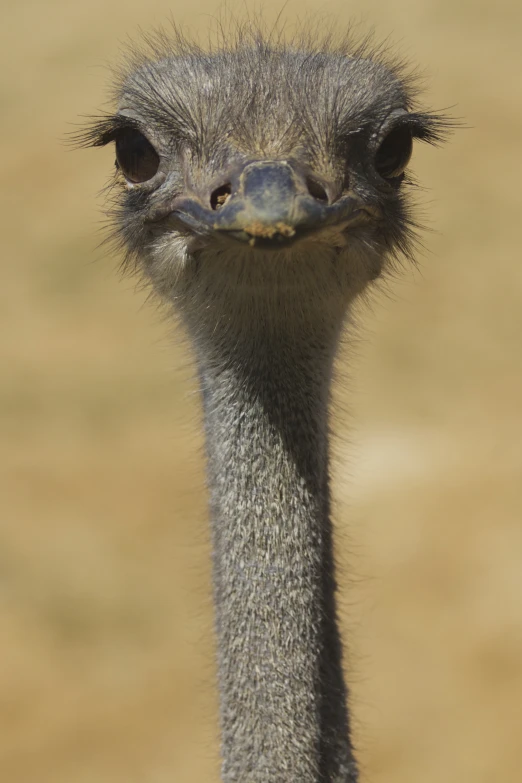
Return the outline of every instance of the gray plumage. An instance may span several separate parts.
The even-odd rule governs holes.
[[[118,161],[111,217],[128,254],[155,290],[181,317],[193,346],[202,392],[208,460],[224,782],[242,783],[355,783],[358,775],[352,749],[335,602],[335,577],[329,502],[328,413],[332,367],[340,335],[355,298],[401,254],[409,254],[412,232],[406,168],[413,138],[436,143],[446,127],[442,117],[418,110],[413,82],[399,65],[364,47],[302,39],[286,45],[245,27],[234,41],[208,54],[180,37],[155,42],[147,53],[134,56],[115,86],[116,113],[95,120],[81,141],[96,146],[115,141]]]

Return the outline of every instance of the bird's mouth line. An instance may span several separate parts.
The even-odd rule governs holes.
[[[319,239],[322,234],[335,232],[341,235],[351,228],[376,217],[375,211],[365,206],[357,206],[347,216],[336,215],[337,220],[324,220],[308,224],[303,222],[293,225],[290,221],[282,220],[271,221],[259,218],[247,222],[243,225],[232,222],[231,226],[215,221],[202,220],[190,212],[180,208],[175,208],[146,222],[149,228],[156,231],[175,230],[201,238],[213,236],[246,244],[253,248],[272,249],[282,249],[305,239],[313,237]]]
[[[280,221],[273,224],[266,224],[257,221],[240,229],[219,229],[218,233],[222,236],[243,243],[247,243],[250,247],[276,250],[293,245],[301,241],[312,238],[319,240],[328,233],[329,237],[334,233],[340,236],[352,226],[360,223],[365,216],[364,210],[361,209],[354,213],[349,220],[344,220],[334,224],[311,226],[292,226]]]

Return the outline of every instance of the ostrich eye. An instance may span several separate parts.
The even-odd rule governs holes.
[[[133,183],[142,183],[151,179],[158,171],[160,160],[158,155],[154,148],[144,135],[134,128],[127,128],[117,135],[116,142],[116,158],[117,164],[127,180]]]
[[[385,179],[390,179],[400,176],[404,171],[410,159],[412,151],[412,137],[411,130],[406,127],[400,127],[393,130],[385,137],[376,153],[375,160],[375,167],[379,175]]]

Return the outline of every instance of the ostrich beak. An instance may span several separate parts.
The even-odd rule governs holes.
[[[363,204],[353,195],[346,195],[330,204],[325,188],[315,180],[301,173],[296,166],[286,161],[256,161],[246,165],[224,185],[213,190],[209,197],[210,208],[203,205],[199,199],[183,197],[176,198],[167,217],[168,222],[179,228],[179,223],[199,234],[212,232],[258,247],[278,249],[333,224],[339,224],[340,229],[364,212]]]

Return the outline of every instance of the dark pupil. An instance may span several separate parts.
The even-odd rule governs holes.
[[[384,178],[392,178],[401,175],[408,164],[412,151],[412,139],[411,132],[408,128],[404,127],[395,129],[388,134],[382,143],[377,152],[375,160],[375,166],[378,173]]]
[[[157,172],[159,165],[159,157],[150,142],[138,131],[134,129],[125,129],[118,137],[116,141],[116,153],[117,163],[128,180],[135,183],[145,182],[151,179]]]

